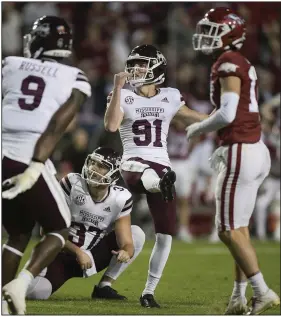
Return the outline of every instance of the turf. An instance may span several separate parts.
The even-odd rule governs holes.
[[[99,280],[101,273],[87,279],[71,279],[47,301],[27,301],[28,314],[37,314],[59,315],[63,314],[72,315],[150,315],[158,314],[165,315],[218,315],[223,314],[233,285],[233,263],[225,247],[221,244],[211,245],[204,241],[199,241],[190,245],[174,240],[171,254],[156,293],[156,298],[162,309],[146,309],[141,307],[139,303],[139,297],[145,285],[150,254],[153,244],[152,240],[145,243],[144,250],[130,267],[120,277],[114,286],[120,293],[128,297],[128,301],[92,301],[90,297],[93,287]],[[258,254],[261,268],[267,282],[273,290],[280,294],[280,244],[254,242]],[[280,307],[267,310],[266,314],[280,315]],[[248,286],[247,294],[248,300],[251,296],[251,290]],[[25,255],[26,260],[31,248],[31,243]]]

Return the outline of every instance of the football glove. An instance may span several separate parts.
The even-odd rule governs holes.
[[[29,166],[24,172],[4,181],[2,184],[3,187],[2,198],[7,199],[12,199],[16,197],[17,195],[26,191],[32,187],[36,182],[41,174],[45,166],[43,163],[31,161],[30,165]],[[5,190],[5,186],[6,188],[8,187],[9,188]]]

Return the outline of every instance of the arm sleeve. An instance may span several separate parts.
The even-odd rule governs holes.
[[[70,204],[70,197],[72,186],[70,179],[70,174],[67,175],[63,178],[60,180],[60,185],[62,189],[68,205]]]
[[[231,92],[226,92],[228,93],[224,93],[221,97],[221,107],[215,113],[204,120],[197,125],[197,130],[202,133],[205,133],[218,130],[226,126],[232,122],[235,119],[238,105],[239,103],[239,98],[240,98],[238,94]]]
[[[91,87],[88,79],[85,74],[81,71],[79,71],[77,75],[76,79],[74,83],[73,88],[80,90],[83,93],[88,97],[92,96],[91,95]]]
[[[122,203],[122,208],[117,218],[118,219],[125,216],[129,215],[131,213],[133,205],[133,199],[131,194],[126,189],[126,195],[123,196]]]

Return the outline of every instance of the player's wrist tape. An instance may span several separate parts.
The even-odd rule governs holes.
[[[34,157],[33,157],[31,161],[39,163],[43,163],[44,165],[44,162]]]

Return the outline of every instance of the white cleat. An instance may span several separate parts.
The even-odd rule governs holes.
[[[230,300],[224,315],[243,315],[247,313],[248,312],[247,301],[246,297],[238,296],[240,297],[232,297]]]
[[[270,288],[267,292],[262,295],[258,297],[253,297],[252,300],[252,307],[249,313],[249,315],[257,315],[261,314],[267,310],[273,307],[280,305],[280,300],[279,296],[272,290]]]
[[[26,290],[21,280],[17,279],[14,279],[9,283],[5,285],[2,289],[2,294],[3,298],[7,303],[12,315],[24,315],[26,310],[25,296]]]
[[[2,311],[1,309],[2,315],[10,315],[7,302],[4,300],[2,300]]]
[[[177,238],[178,236],[178,239],[186,243],[192,243],[193,241],[193,239],[190,233],[186,230],[180,230],[178,233]]]

